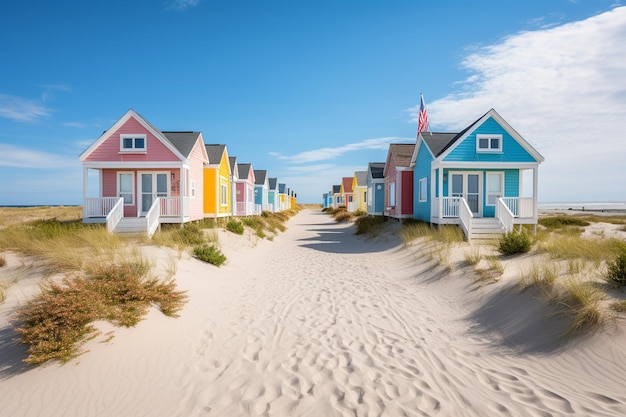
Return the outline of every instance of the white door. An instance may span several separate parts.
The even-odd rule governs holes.
[[[461,172],[463,173],[450,173],[451,182],[449,188],[449,195],[453,197],[461,197],[465,198],[472,213],[476,217],[481,217],[482,213],[481,194],[481,183],[482,173]]]
[[[139,179],[140,201],[139,216],[145,216],[151,207],[157,197],[168,197],[168,173],[141,173]]]

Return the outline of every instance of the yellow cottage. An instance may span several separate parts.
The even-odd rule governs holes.
[[[352,189],[354,194],[355,206],[355,211],[358,210],[365,212],[367,211],[367,200],[366,196],[367,190],[367,171],[355,171],[354,176],[352,182]]]
[[[225,144],[210,144],[205,146],[209,160],[209,165],[204,167],[204,217],[224,217],[232,215],[230,178],[231,173],[228,154]]]

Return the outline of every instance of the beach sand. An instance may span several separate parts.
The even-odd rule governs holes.
[[[15,336],[9,324],[12,308],[32,295],[36,271],[9,289],[7,301],[0,305],[0,416],[117,416],[566,416],[626,416],[626,337],[622,320],[589,336],[569,341],[563,339],[564,321],[547,303],[537,300],[530,291],[522,294],[504,279],[496,285],[484,285],[472,278],[472,269],[456,262],[451,271],[432,260],[421,242],[407,247],[392,233],[370,238],[355,236],[353,224],[339,223],[319,211],[305,210],[287,222],[288,230],[271,241],[219,232],[219,242],[229,261],[221,269],[168,249],[146,248],[146,256],[155,262],[157,273],[177,264],[176,282],[191,297],[178,319],[168,318],[154,310],[134,328],[116,328],[107,323],[97,323],[103,334],[85,344],[86,353],[64,365],[53,363],[35,368],[24,365],[25,348],[12,342]],[[20,261],[9,257],[7,272]]]

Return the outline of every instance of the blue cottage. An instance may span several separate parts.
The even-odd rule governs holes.
[[[468,239],[510,231],[517,224],[537,224],[538,165],[545,159],[493,109],[459,133],[420,132],[411,163],[414,169],[414,218],[436,224],[457,224],[462,227]]]

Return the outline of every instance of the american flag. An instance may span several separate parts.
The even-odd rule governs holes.
[[[427,131],[429,123],[426,109],[424,101],[423,94],[420,94],[421,98],[420,108],[419,112],[418,121],[418,129],[417,134],[418,134],[424,131]]]

